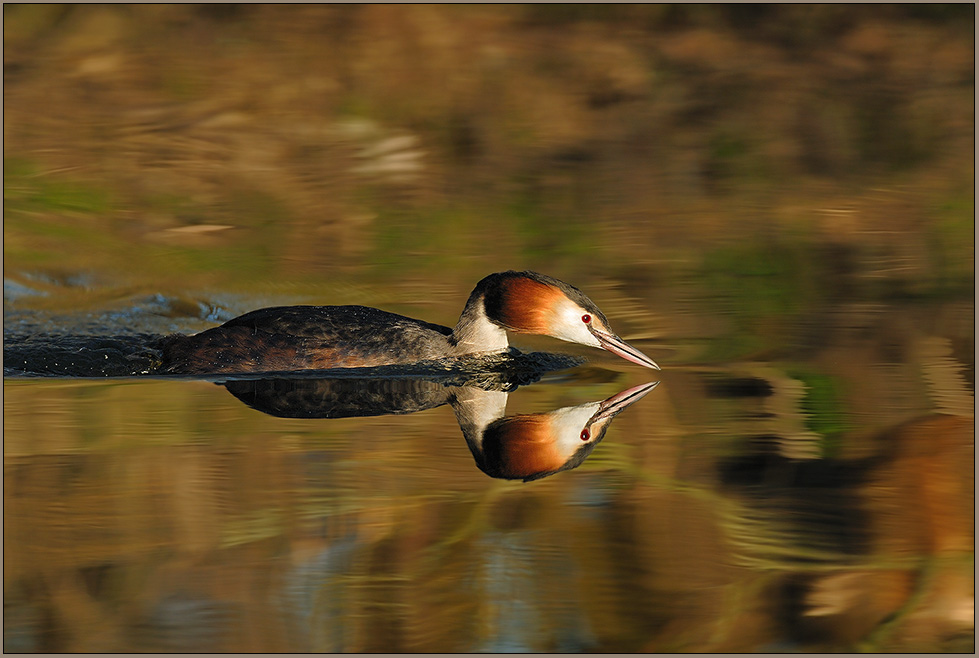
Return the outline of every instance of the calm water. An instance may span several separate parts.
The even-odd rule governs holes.
[[[974,651],[975,110],[973,5],[7,5],[4,14],[4,647],[10,652],[537,651],[575,652]],[[154,342],[170,332],[194,333],[256,308],[288,304],[362,304],[452,326],[477,280],[505,269],[532,269],[577,285],[605,312],[617,333],[664,367],[655,373],[603,352],[544,338],[513,338],[527,352],[563,353],[494,369],[372,372],[365,382],[335,373],[267,381],[156,376]],[[516,471],[517,455],[534,455],[535,468]]]
[[[931,334],[938,327],[966,326],[969,304],[830,312],[842,326],[824,328],[835,338],[804,357],[705,365],[674,364],[676,347],[621,332],[665,366],[662,374],[632,366],[609,355],[541,340],[547,347],[592,358],[585,364],[524,377],[523,385],[455,376],[219,382],[141,377],[100,379],[30,378],[9,370],[4,383],[5,646],[12,651],[755,651],[821,647],[883,649],[971,647],[973,603],[973,396],[949,339]],[[492,478],[481,471],[453,410],[457,396],[484,399],[490,416],[524,419],[603,400],[648,381],[656,373],[662,383],[622,411],[580,466],[526,483]],[[144,299],[75,319],[99,323],[120,345],[139,344],[141,333],[120,327],[144,319],[143,329],[160,329],[158,307]],[[28,355],[63,352],[40,365],[51,368],[79,345],[51,337]],[[78,328],[76,338],[106,361],[120,355]],[[903,322],[917,330],[893,343],[880,339],[881,326]],[[629,308],[594,295],[611,319]],[[48,322],[43,312],[20,315],[9,305],[8,327],[30,316]],[[31,343],[7,340],[8,352]]]

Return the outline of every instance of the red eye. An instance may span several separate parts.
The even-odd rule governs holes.
[[[588,314],[584,314],[581,318],[582,322],[586,323],[586,324],[591,322],[591,316]]]
[[[580,439],[583,441],[588,441],[590,438],[590,433],[588,429],[583,429],[580,435]]]

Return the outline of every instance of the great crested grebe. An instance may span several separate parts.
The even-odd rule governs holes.
[[[574,286],[533,271],[509,271],[488,275],[475,286],[454,329],[363,306],[288,306],[259,309],[233,319],[222,325],[191,336],[176,334],[163,339],[161,371],[190,374],[265,372],[392,365],[469,355],[500,353],[509,350],[507,331],[546,335],[566,341],[603,348],[634,363],[659,370],[658,364],[613,333],[605,316],[592,301]]]

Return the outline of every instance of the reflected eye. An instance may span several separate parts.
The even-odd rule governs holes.
[[[584,314],[581,318],[582,322],[587,324],[591,322],[591,316],[588,314]]]
[[[586,428],[587,429],[583,429],[580,435],[580,439],[583,441],[588,441],[590,438],[590,433],[588,429]]]

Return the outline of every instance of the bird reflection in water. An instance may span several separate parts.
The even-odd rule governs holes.
[[[504,377],[485,377],[460,383],[417,378],[339,379],[304,378],[241,379],[222,382],[229,392],[250,407],[274,416],[294,418],[340,418],[412,413],[448,404],[452,407],[465,439],[480,470],[493,478],[533,480],[578,467],[604,437],[614,417],[652,391],[660,382],[651,382],[630,388],[606,399],[558,409],[549,412],[506,416],[505,411],[508,395],[518,386]]]
[[[466,440],[479,468],[490,477],[530,481],[575,468],[583,462],[602,439],[615,416],[646,395],[658,385],[658,381],[635,386],[603,400],[559,409],[545,413],[504,416],[507,393],[468,388],[459,389],[454,395],[452,405]]]

